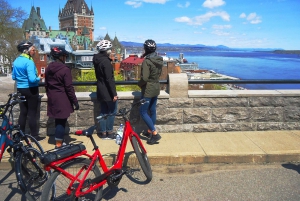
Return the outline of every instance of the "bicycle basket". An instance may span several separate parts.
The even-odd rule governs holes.
[[[86,149],[86,148],[81,142],[78,144],[74,144],[76,143],[69,144],[57,149],[58,150],[51,150],[47,152],[47,153],[40,157],[41,161],[44,165],[47,165],[51,163],[52,162],[60,160],[80,152]]]

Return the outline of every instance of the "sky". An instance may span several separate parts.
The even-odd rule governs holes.
[[[231,48],[281,48],[287,50],[300,50],[300,0],[191,0],[187,1],[183,0],[85,0],[89,8],[93,7],[94,13],[94,33],[95,39],[99,37],[104,37],[107,33],[113,40],[115,36],[121,41],[127,41],[143,43],[146,39],[152,39],[159,43],[184,44],[202,44],[208,46],[224,45]],[[12,7],[16,8],[20,7],[29,14],[32,6],[36,7],[40,7],[41,15],[47,26],[55,30],[59,29],[58,15],[59,9],[64,7],[68,0],[7,0]]]

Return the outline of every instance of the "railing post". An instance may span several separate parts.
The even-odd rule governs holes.
[[[169,83],[168,87],[169,97],[172,98],[188,98],[188,78],[186,73],[171,73],[173,74],[168,74]]]

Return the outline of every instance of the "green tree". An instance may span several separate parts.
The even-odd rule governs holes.
[[[25,11],[20,8],[12,8],[10,4],[9,4],[7,0],[0,0],[0,53],[5,61],[7,61],[6,65],[7,65],[10,69],[14,60],[18,55],[19,54],[16,47],[19,42],[23,40],[24,40],[24,35],[21,27],[27,15]]]
[[[91,71],[86,71],[82,73],[76,73],[72,74],[75,76],[75,81],[79,82],[92,81],[96,81],[96,77],[95,74],[94,69],[89,70]],[[138,91],[140,90],[138,86],[136,85],[116,85],[117,92],[118,91]],[[78,92],[95,92],[96,90],[96,86],[76,86],[75,89]],[[118,81],[124,81],[124,79],[122,75],[115,72],[115,80]]]

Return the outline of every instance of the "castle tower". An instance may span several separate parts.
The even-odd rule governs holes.
[[[60,30],[67,31],[74,31],[78,36],[87,35],[87,32],[88,33],[90,40],[93,41],[94,21],[94,15],[93,8],[89,9],[89,8],[86,3],[85,0],[68,0],[63,9],[59,9],[59,16],[58,14],[59,24]]]
[[[24,21],[22,27],[25,32],[25,38],[28,40],[31,36],[46,37],[48,36],[48,31],[44,21],[41,16],[40,10],[40,6],[35,9],[33,5],[31,8],[30,15],[28,19]]]

